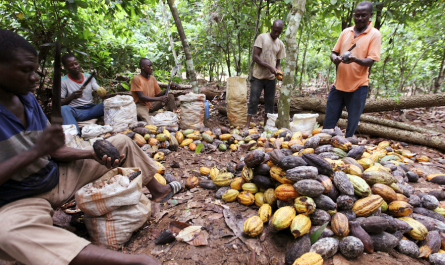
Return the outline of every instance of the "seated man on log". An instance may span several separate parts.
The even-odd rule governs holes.
[[[245,129],[249,129],[252,116],[257,114],[258,103],[262,92],[264,90],[265,109],[264,120],[264,126],[266,126],[267,118],[267,113],[274,113],[275,96],[276,88],[276,78],[277,70],[281,70],[280,60],[286,57],[284,43],[278,38],[283,31],[284,23],[281,19],[278,19],[273,22],[270,33],[263,33],[258,36],[254,43],[253,60],[255,63],[251,80],[251,86],[250,97],[248,107],[248,114]]]
[[[97,179],[114,167],[119,165],[123,167],[140,167],[143,173],[143,182],[151,193],[153,201],[161,201],[180,189],[180,185],[176,180],[167,185],[161,184],[153,177],[159,167],[127,136],[120,134],[108,139],[122,154],[119,160],[112,161],[108,156],[98,158],[92,150],[79,150],[64,146],[64,134],[61,125],[50,125],[46,117],[33,94],[39,79],[35,71],[39,67],[37,52],[33,46],[20,36],[8,30],[0,29],[0,116],[0,260],[15,260],[28,265],[55,264],[59,265],[68,264],[162,264],[148,255],[130,255],[109,250],[93,245],[88,241],[64,229],[53,226],[52,215],[54,210],[70,200],[79,189],[86,184]]]
[[[64,67],[68,72],[67,76],[62,77],[61,85],[62,109],[62,116],[64,120],[64,125],[75,124],[79,134],[81,133],[77,122],[103,117],[104,113],[104,107],[103,102],[99,104],[94,104],[92,92],[97,90],[99,86],[94,78],[85,87],[85,82],[91,75],[87,73],[81,73],[81,67],[76,58],[73,54],[65,54],[61,59]],[[109,96],[108,94],[100,98],[105,99]]]
[[[323,129],[333,129],[336,125],[342,113],[344,107],[346,106],[348,113],[348,122],[346,130],[346,137],[352,137],[357,129],[360,118],[364,108],[368,92],[369,75],[369,71],[374,62],[380,60],[381,35],[379,31],[372,27],[370,19],[373,14],[372,10],[373,6],[371,2],[367,1],[363,1],[356,6],[354,13],[354,18],[355,26],[345,29],[341,34],[331,54],[330,59],[337,67],[336,79],[328,97],[325,118],[323,125]]]
[[[161,91],[156,79],[152,74],[153,72],[153,67],[152,63],[149,59],[141,58],[139,64],[141,69],[141,73],[133,77],[131,81],[131,92],[137,107],[137,114],[139,119],[149,124],[153,124],[149,114],[163,108],[164,104],[166,104],[166,110],[171,111],[176,110],[176,105],[174,96],[171,94],[165,96],[166,91]],[[171,88],[174,88],[178,86],[176,83],[172,82]]]

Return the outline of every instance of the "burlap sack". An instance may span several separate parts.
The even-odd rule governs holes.
[[[227,109],[227,115],[231,126],[245,126],[247,119],[247,91],[246,78],[240,77],[229,77],[227,83],[227,91],[226,95]]]

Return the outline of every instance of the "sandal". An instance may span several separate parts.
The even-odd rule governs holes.
[[[177,181],[174,181],[167,184],[170,185],[172,189],[172,191],[163,198],[159,203],[163,203],[167,201],[175,194],[179,192],[182,188],[182,187],[181,183]]]

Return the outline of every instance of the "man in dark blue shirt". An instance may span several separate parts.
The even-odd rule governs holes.
[[[107,156],[98,159],[92,150],[79,150],[64,146],[64,134],[61,126],[50,125],[33,94],[39,79],[35,72],[38,67],[37,52],[24,38],[12,32],[0,28],[0,182],[0,259],[12,259],[28,264],[161,264],[147,255],[129,255],[100,248],[66,230],[53,226],[51,216],[54,208],[58,207],[73,197],[74,193],[84,185],[100,177],[111,168],[122,164],[123,167],[139,167],[143,173],[144,183],[152,194],[152,200],[159,201],[172,192],[172,186],[159,184],[153,176],[159,167],[127,137],[122,135],[110,138],[110,142],[122,153],[120,160],[111,161]]]

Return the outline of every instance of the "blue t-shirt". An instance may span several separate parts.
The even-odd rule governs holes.
[[[24,107],[27,123],[27,128],[19,121],[17,117],[13,114],[0,103],[0,162],[3,162],[32,148],[35,144],[38,138],[49,123],[38,102],[30,92],[27,96],[18,95]],[[7,181],[0,185],[0,207],[6,204],[20,199],[34,196],[51,190],[58,184],[59,178],[59,171],[57,163],[48,156],[44,156],[34,161],[29,165],[19,170]]]

